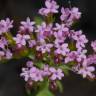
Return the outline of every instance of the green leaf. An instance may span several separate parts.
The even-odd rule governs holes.
[[[69,43],[69,49],[72,51],[76,50],[76,47],[74,41],[71,40]]]
[[[47,89],[44,89],[40,91],[36,96],[54,96],[52,92]]]
[[[37,16],[34,18],[34,20],[36,23],[36,25],[40,25],[42,22],[43,21],[41,17]]]
[[[67,76],[69,73],[70,67],[66,65],[62,65],[58,67],[61,68]]]
[[[12,36],[10,32],[8,32],[4,33],[4,34],[10,44],[15,45],[15,41],[14,41]]]
[[[35,63],[35,64],[38,68],[42,69],[44,67],[44,63],[40,61],[38,62]]]
[[[26,90],[27,95],[30,96],[31,96],[31,91],[30,90]]]
[[[61,82],[60,81],[56,81],[57,87],[58,87],[60,92],[62,93],[63,91],[63,87]]]
[[[53,94],[49,89],[49,82],[47,78],[43,81],[45,82],[42,82],[39,88],[40,88],[40,89],[36,96],[55,96]]]
[[[31,59],[34,59],[34,55],[30,54],[27,56]]]

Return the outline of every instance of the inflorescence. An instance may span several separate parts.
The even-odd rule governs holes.
[[[56,82],[56,80],[61,80],[66,74],[65,70],[66,71],[72,71],[83,76],[83,78],[86,78],[95,79],[95,72],[96,56],[96,40],[92,42],[89,46],[91,47],[92,51],[92,53],[87,50],[86,45],[88,45],[88,40],[81,30],[74,30],[72,27],[75,22],[80,19],[81,15],[81,12],[79,12],[79,9],[75,7],[71,8],[66,8],[62,7],[61,10],[61,15],[59,19],[59,23],[56,23],[54,14],[60,13],[58,9],[61,7],[57,4],[55,0],[46,0],[45,3],[45,8],[41,8],[39,11],[39,15],[40,14],[45,18],[38,25],[35,21],[31,21],[29,17],[28,17],[26,21],[22,21],[17,34],[15,35],[17,36],[12,36],[10,29],[13,28],[13,21],[12,21],[8,18],[5,20],[1,20],[0,23],[0,60],[7,60],[15,58],[19,56],[21,57],[25,57],[29,58],[29,60],[24,68],[22,68],[22,72],[19,76],[24,77],[24,80],[29,84],[37,84],[46,80],[49,82]]]

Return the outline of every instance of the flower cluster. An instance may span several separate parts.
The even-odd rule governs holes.
[[[62,78],[63,76],[64,78],[64,74],[62,70],[60,69],[55,69],[54,67],[50,67],[47,65],[43,65],[45,66],[41,69],[40,69],[35,66],[34,66],[32,61],[28,61],[26,65],[28,66],[26,68],[22,68],[22,71],[21,76],[24,77],[26,82],[30,81],[33,82],[44,81],[44,78],[48,78],[49,80],[54,81],[57,79],[57,80],[61,80]]]
[[[8,33],[13,26],[12,23],[14,22],[9,20],[11,19],[7,18],[6,20],[1,20],[0,23],[0,60],[4,59],[2,60],[4,60],[13,58],[12,57],[12,53],[10,47],[9,49],[10,45],[8,41],[8,38],[6,38],[5,34],[8,35],[7,31]]]
[[[13,58],[12,57],[12,53],[10,49],[9,47],[8,49],[8,41],[5,39],[7,38],[1,37],[0,42],[0,60],[3,60],[1,59],[6,60]]]
[[[58,13],[59,5],[57,5],[56,1],[52,0],[46,0],[45,3],[46,8],[41,8],[39,11],[40,14],[44,16],[44,21],[41,21],[39,25],[35,21],[31,21],[29,17],[25,20],[27,21],[22,21],[17,34],[13,37],[9,30],[13,27],[12,23],[14,22],[9,20],[11,19],[1,20],[0,23],[0,60],[5,60],[13,58],[25,57],[31,60],[27,62],[26,67],[23,67],[20,76],[23,77],[26,82],[30,84],[36,84],[41,82],[45,82],[47,79],[47,83],[51,82],[55,82],[61,80],[66,74],[65,70],[66,71],[72,71],[83,76],[83,78],[88,78],[93,79],[96,77],[95,74],[95,68],[94,64],[96,64],[96,40],[92,42],[90,46],[91,46],[93,50],[93,51],[92,55],[90,52],[90,55],[87,48],[86,47],[87,42],[88,44],[88,40],[81,30],[73,30],[72,26],[76,20],[78,20],[81,16],[81,12],[79,12],[78,8],[74,7],[70,9],[71,8],[66,8],[62,7],[61,9],[60,22],[58,23],[54,21],[54,13]]]

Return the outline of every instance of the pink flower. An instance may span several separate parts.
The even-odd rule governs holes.
[[[69,44],[65,43],[61,45],[57,45],[56,47],[55,54],[60,54],[64,56],[66,56],[67,52],[68,54],[70,50],[69,51],[68,45]]]
[[[6,50],[5,55],[6,55],[6,59],[11,59],[13,54],[12,53],[10,50]]]
[[[71,14],[74,16],[70,17],[78,20],[81,16],[81,12],[79,12],[79,9],[75,7],[73,7],[71,11]]]
[[[39,46],[36,47],[37,52],[38,51],[41,51],[43,53],[49,52],[48,53],[50,52],[52,47],[53,47],[53,44],[49,43],[50,44],[43,44]]]
[[[44,65],[43,74],[43,76],[49,76],[51,74],[49,70],[49,66],[48,65]]]
[[[31,80],[36,82],[39,81],[43,81],[43,77],[40,70],[35,67],[32,67],[29,71],[29,75],[31,79]]]
[[[36,41],[34,40],[29,40],[28,44],[29,42],[29,47],[31,48],[36,45]]]
[[[42,24],[37,26],[37,30],[35,31],[39,34],[37,34],[39,41],[41,38],[45,38],[51,35],[52,35],[52,24],[47,25],[44,21]]]
[[[60,24],[56,23],[56,27],[53,29],[59,31],[59,32],[63,32],[64,35],[64,32],[68,32],[69,30],[70,29],[66,27],[65,24]]]
[[[96,64],[96,54],[92,54],[94,55],[89,55],[87,59],[87,63],[88,65],[95,64]]]
[[[43,81],[43,76],[41,70],[40,70],[33,66],[34,67],[28,67],[31,69],[26,68],[22,68],[22,73],[20,75],[22,78],[23,76],[26,82],[29,80],[36,82],[41,81]]]
[[[28,68],[22,68],[22,74],[21,72],[20,76],[25,78],[23,79],[27,82],[28,81],[30,77],[29,76],[29,72]]]
[[[91,46],[96,53],[96,40],[91,42]]]
[[[0,23],[0,34],[1,36],[3,32],[4,33],[10,31],[10,28],[13,28],[13,24],[12,26],[13,21],[9,21],[11,20],[8,18],[5,20],[1,20]]]
[[[84,50],[82,50],[78,51],[77,49],[77,51],[78,55],[76,59],[78,63],[79,62],[80,62],[85,59],[86,59],[86,55],[87,51],[86,49]]]
[[[65,21],[70,18],[67,17],[69,17],[70,13],[70,12],[69,8],[66,8],[62,7],[61,10],[62,15],[60,17],[61,21]]]
[[[8,41],[3,37],[1,37],[0,42],[0,48],[5,49],[5,47],[8,43]]]
[[[30,18],[29,17],[25,20],[27,21],[22,21],[21,23],[20,30],[18,31],[23,32],[29,31],[27,32],[33,32],[34,28],[34,26],[32,26],[36,23],[35,22],[31,22]]]
[[[52,75],[51,74],[50,80],[52,80],[53,81],[58,79],[59,80],[63,79],[61,78],[65,76],[64,75],[61,69],[57,69],[57,70],[53,67],[52,67],[48,70],[50,71]]]
[[[30,39],[30,36],[29,35],[25,35],[17,34],[16,37],[12,38],[15,40],[18,47],[21,47],[26,45],[26,41]]]
[[[89,67],[84,67],[79,70],[78,73],[79,75],[80,73],[83,77],[84,78],[88,77],[87,76],[91,78],[94,78],[96,76],[92,73],[95,71],[95,68],[91,66],[87,66]]]
[[[86,59],[86,52],[88,51],[84,50],[81,50],[83,51],[72,51],[67,54],[65,58],[65,63],[68,63],[72,61],[77,61],[75,62],[79,63],[83,60]]]
[[[76,46],[78,49],[81,45],[81,47],[85,47],[85,44],[89,42],[88,41],[85,36],[86,35],[82,35],[78,38]]]
[[[64,42],[69,35],[69,28],[67,28],[64,24],[60,24],[56,23],[56,27],[54,29],[54,33],[53,34],[55,38],[54,44],[55,42],[55,44],[64,43]]]
[[[88,40],[84,34],[83,35],[81,30],[79,31],[73,32],[72,37],[75,41],[76,39],[76,47],[78,50],[82,50],[80,49],[85,48],[85,44],[88,43]]]
[[[65,63],[72,62],[70,61],[75,61],[76,60],[78,55],[76,51],[71,51],[73,52],[68,53],[66,57],[65,58]]]
[[[74,20],[78,20],[81,16],[81,12],[79,12],[78,8],[74,7],[70,9],[68,8],[61,8],[61,11],[62,15],[60,17],[61,21],[64,21],[65,23],[65,25],[69,26],[73,24]]]
[[[53,0],[46,0],[45,3],[46,8],[41,8],[39,11],[40,14],[43,15],[47,16],[49,13],[58,13],[58,10],[57,10],[59,7],[55,1]]]
[[[95,73],[95,67],[88,65],[87,59],[84,59],[83,61],[79,63],[75,66],[72,68],[73,72],[77,72],[77,74],[79,74],[83,76],[83,78],[89,77],[89,78],[93,79],[95,76],[94,71]]]
[[[33,67],[33,62],[32,61],[28,61],[26,65],[27,65],[28,69],[29,68]]]

